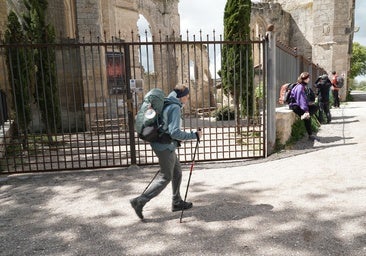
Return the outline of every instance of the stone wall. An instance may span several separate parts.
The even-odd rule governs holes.
[[[191,88],[190,99],[190,108],[195,110],[196,109],[200,109],[212,107],[216,107],[216,103],[213,94],[213,87],[212,76],[209,69],[209,61],[208,53],[206,45],[199,44],[193,45],[195,44],[186,45],[188,44],[183,44],[180,56],[177,60],[178,68],[177,67],[179,80],[178,83],[182,83]],[[192,66],[188,65],[189,62]]]
[[[5,28],[7,23],[7,14],[6,10],[8,9],[7,6],[7,5],[5,1],[0,1],[0,10],[4,10],[2,11],[0,11],[0,28]]]
[[[303,55],[326,70],[330,74],[331,71],[336,70],[338,74],[343,74],[347,82],[348,72],[350,69],[351,47],[353,39],[355,0],[304,0],[300,1],[284,0],[267,0],[269,1],[262,1],[267,3],[269,8],[266,14],[270,17],[278,15],[278,11],[271,14],[269,10],[273,10],[276,4],[280,4],[282,9],[291,15],[291,30],[287,35],[289,47],[298,48],[298,54]],[[279,34],[278,38],[282,41],[281,33],[278,29],[287,31],[286,27],[283,28],[284,22],[276,23],[276,19],[270,18],[266,18],[272,20],[276,30],[275,32]],[[341,91],[341,96],[343,100],[346,98],[347,84]]]
[[[277,39],[291,47],[298,49],[298,54],[311,58],[313,62],[317,63],[328,71],[335,70],[347,78],[347,72],[350,67],[350,46],[352,42],[354,0],[303,0],[299,1],[287,0],[269,0],[253,5],[251,23],[254,39],[264,36],[269,24],[274,24]],[[180,22],[178,10],[179,0],[151,0],[147,1],[141,0],[120,0],[116,1],[94,0],[55,0],[49,2],[49,10],[48,19],[55,26],[57,35],[79,39],[83,38],[95,41],[97,37],[104,41],[109,41],[113,37],[128,41],[137,40],[137,22],[140,14],[144,16],[150,24],[152,34],[157,41],[161,39],[175,40],[180,33]],[[154,75],[157,84],[171,89],[179,82],[177,69],[179,62],[170,50],[162,47],[163,61],[155,59],[154,63],[156,71]],[[13,1],[0,1],[0,27],[4,27],[8,9],[18,9],[20,0]],[[98,89],[98,95],[107,95],[107,85]],[[136,79],[143,78],[144,69],[136,73]],[[87,77],[83,77],[83,84],[93,82]],[[95,75],[105,77],[105,69],[100,69],[101,74]],[[346,87],[341,92],[342,98],[345,98]],[[210,86],[210,78],[207,83],[202,83],[204,87]],[[135,31],[135,38],[131,38],[131,30]],[[139,63],[136,54],[133,63]],[[134,69],[138,70],[141,67],[135,66]],[[93,56],[85,56],[89,60]],[[170,64],[162,67],[162,63]],[[209,70],[206,77],[210,77]]]
[[[297,118],[296,114],[286,106],[287,107],[284,107],[276,108],[276,138],[279,144],[284,145],[285,145],[288,140],[290,139],[292,130],[292,125],[293,125]]]

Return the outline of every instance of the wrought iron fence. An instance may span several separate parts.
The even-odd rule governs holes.
[[[108,42],[97,41],[91,42],[68,40],[55,44],[0,44],[0,60],[2,88],[7,95],[9,110],[9,126],[3,125],[0,145],[1,171],[6,173],[63,170],[128,166],[133,164],[142,165],[157,163],[157,159],[148,144],[138,138],[134,128],[134,117],[145,95],[151,88],[160,87],[167,95],[179,82],[189,86],[191,93],[190,102],[183,110],[183,130],[202,128],[203,136],[196,157],[196,161],[213,161],[264,157],[265,147],[265,58],[265,41],[237,42],[229,42],[214,38],[184,39],[180,36],[175,38],[153,38],[152,42],[139,39],[128,41],[113,38]],[[233,58],[240,58],[245,62],[251,63],[252,67],[245,70],[234,70],[238,85],[234,90],[226,89],[218,74],[221,68],[223,50],[229,45],[250,45],[247,50],[235,52]],[[195,142],[187,141],[178,150],[182,162],[191,161]],[[254,109],[253,113],[245,110],[250,106],[235,108],[233,103],[237,93],[253,97],[250,108]],[[254,77],[250,87],[248,77]],[[252,62],[248,62],[248,56],[252,56]],[[56,79],[52,80],[53,71]]]
[[[299,74],[306,71],[310,73],[310,79],[309,84],[314,85],[316,79],[321,75],[327,73],[323,68],[316,64],[312,63],[312,61],[297,53],[297,49],[289,47],[280,42],[277,42],[276,55],[276,77],[277,93],[276,98],[278,98],[281,85],[288,83],[295,83]],[[316,88],[314,87],[311,89],[316,90]]]

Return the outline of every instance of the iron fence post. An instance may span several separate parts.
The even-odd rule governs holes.
[[[133,100],[131,91],[130,87],[131,71],[130,48],[129,50],[130,45],[128,43],[124,43],[125,64],[126,72],[126,84],[127,100],[128,122],[129,132],[129,136],[130,144],[129,142],[130,149],[131,165],[136,165],[137,161],[136,156],[135,132],[134,125],[134,117],[133,104]]]

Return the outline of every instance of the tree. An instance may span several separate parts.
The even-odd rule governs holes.
[[[41,118],[47,132],[50,144],[52,141],[51,133],[56,133],[61,125],[61,116],[56,75],[56,59],[55,50],[51,47],[49,47],[45,44],[51,44],[55,42],[55,33],[53,27],[46,23],[45,11],[46,11],[48,4],[46,0],[24,0],[25,6],[28,12],[24,16],[24,25],[27,36],[33,44],[41,45],[34,50],[34,58],[36,69],[36,80],[35,99],[39,106],[41,113]]]
[[[357,76],[362,75],[366,75],[366,47],[359,44],[360,43],[354,42],[352,47],[352,51],[351,64],[350,78],[354,78]]]
[[[11,86],[13,106],[16,115],[15,122],[17,128],[16,131],[25,135],[25,138],[22,145],[26,147],[26,143],[29,126],[31,119],[31,85],[31,78],[29,70],[32,70],[31,59],[31,55],[32,53],[30,49],[25,47],[19,47],[11,46],[21,43],[26,43],[27,41],[24,32],[16,14],[11,11],[8,16],[8,22],[4,37],[5,37],[5,41],[9,46],[7,49],[6,59],[7,67],[9,71],[9,83]]]
[[[222,78],[223,88],[225,93],[232,96],[236,110],[237,116],[236,120],[237,122],[238,132],[240,132],[239,124],[240,118],[240,114],[247,116],[253,116],[254,108],[253,104],[254,102],[253,79],[252,71],[253,67],[251,43],[250,42],[250,26],[251,4],[251,0],[228,0],[225,7],[224,16],[224,41],[236,42],[234,43],[228,43],[223,45],[222,54],[222,70],[219,72]]]

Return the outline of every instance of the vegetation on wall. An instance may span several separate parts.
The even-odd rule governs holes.
[[[307,133],[305,128],[304,121],[297,117],[296,121],[293,124],[291,130],[291,135],[285,145],[281,145],[277,140],[276,143],[275,150],[278,151],[284,148],[289,147],[290,147],[300,140],[304,138],[304,137]],[[321,125],[315,115],[314,115],[312,116],[311,117],[311,127],[313,132],[318,132]]]
[[[61,125],[61,115],[57,85],[56,70],[56,57],[54,48],[52,44],[55,42],[55,36],[54,29],[46,21],[45,13],[47,8],[47,1],[43,0],[25,0],[24,3],[26,11],[21,18],[22,24],[19,22],[20,18],[13,12],[9,12],[7,29],[5,33],[5,40],[7,44],[15,46],[8,46],[7,62],[10,82],[12,88],[14,108],[16,115],[15,120],[19,132],[27,135],[32,116],[31,109],[31,103],[35,102],[40,112],[43,125],[49,139],[49,143],[52,143],[53,134],[57,132]]]
[[[57,132],[61,124],[61,116],[59,102],[56,74],[56,57],[54,47],[40,46],[34,50],[34,57],[35,65],[37,68],[36,73],[35,98],[41,112],[41,118],[49,138],[50,142],[52,142],[52,138],[51,134]],[[40,44],[44,43],[51,44],[55,42],[55,33],[53,27],[46,23],[45,11],[46,11],[48,4],[46,0],[26,0],[24,1],[27,12],[23,17],[24,19],[24,25],[27,36],[34,44]]]
[[[366,75],[366,47],[359,44],[360,43],[354,42],[352,48],[351,67],[350,74],[350,78],[354,78],[357,76],[362,75]]]
[[[15,132],[24,134],[26,140],[31,119],[31,101],[29,84],[31,84],[28,70],[32,67],[31,62],[31,56],[32,52],[29,48],[15,47],[7,47],[6,60],[7,68],[10,74],[8,77],[11,87],[13,107],[16,115],[14,123],[16,127]],[[16,44],[20,42],[25,43],[28,41],[25,35],[17,16],[14,12],[10,12],[8,16],[8,22],[4,37],[5,43],[9,45]],[[25,142],[23,146],[27,146]]]

